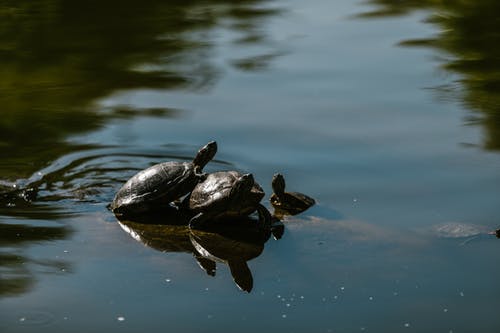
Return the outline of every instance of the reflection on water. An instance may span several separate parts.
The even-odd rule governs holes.
[[[162,116],[174,116],[180,111],[165,105],[154,108],[136,108],[130,105],[108,109],[99,109],[95,102],[118,91],[142,88],[159,89],[206,89],[219,77],[219,71],[209,55],[211,47],[210,30],[230,23],[230,27],[242,36],[235,42],[249,44],[261,43],[266,38],[258,27],[262,19],[278,13],[277,9],[257,8],[258,0],[169,2],[154,0],[147,0],[137,7],[133,1],[108,1],[104,3],[93,1],[38,0],[20,3],[0,2],[0,83],[2,114],[0,121],[0,156],[10,156],[0,164],[0,178],[14,179],[27,176],[45,163],[78,148],[64,141],[68,136],[97,129],[112,119],[139,115]],[[249,64],[253,60],[240,60]],[[270,61],[261,59],[259,63]]]
[[[97,1],[37,0],[20,2],[0,0],[0,262],[0,331],[26,331],[26,323],[44,324],[50,317],[50,332],[101,330],[195,330],[219,331],[223,328],[246,333],[260,330],[346,332],[365,330],[385,332],[440,330],[490,331],[497,326],[498,271],[492,259],[500,243],[472,224],[497,229],[497,155],[455,145],[477,134],[469,129],[462,133],[455,114],[435,111],[448,108],[414,89],[430,81],[439,85],[441,78],[430,78],[433,63],[420,58],[413,64],[414,51],[380,47],[378,37],[400,40],[410,36],[425,36],[427,30],[408,15],[401,22],[345,19],[362,10],[352,1],[279,2],[259,1]],[[216,233],[186,230],[184,219],[165,216],[148,225],[137,221],[122,225],[147,248],[124,233],[106,207],[119,187],[137,171],[166,160],[190,161],[204,135],[229,145],[207,171],[241,169],[255,173],[269,196],[270,178],[275,171],[287,172],[298,189],[314,196],[319,203],[299,217],[285,217],[286,235],[280,242],[267,241],[270,234],[250,231],[251,238],[220,230]],[[493,1],[452,3],[372,1],[370,5],[381,9],[382,15],[409,13],[415,9],[429,9],[443,14],[428,19],[444,29],[429,40],[409,40],[400,44],[438,47],[454,57],[444,61],[447,69],[460,75],[460,98],[479,113],[487,131],[487,148],[498,148],[497,49],[498,23],[494,18],[498,6]],[[412,228],[447,221],[464,222],[456,226],[414,232]],[[249,294],[236,292],[231,277],[241,289],[253,291]],[[382,83],[379,76],[385,73],[395,74]]]
[[[44,226],[21,224],[10,224],[1,222],[0,227],[0,296],[10,296],[23,293],[29,291],[36,281],[36,276],[41,272],[58,274],[68,271],[70,267],[69,263],[61,260],[45,259],[37,259],[31,258],[23,254],[23,248],[32,243],[48,242],[68,238],[71,234],[71,230],[65,226]]]
[[[107,204],[116,186],[132,173],[148,165],[152,160],[166,158],[163,152],[142,149],[135,151],[116,150],[76,144],[66,141],[69,136],[94,130],[114,120],[140,116],[161,117],[175,117],[184,111],[164,105],[153,107],[138,107],[131,105],[98,106],[99,99],[120,91],[140,88],[197,90],[209,88],[219,76],[219,70],[208,55],[212,47],[209,31],[230,22],[232,30],[238,31],[240,36],[235,43],[250,45],[265,41],[266,37],[258,27],[262,20],[278,13],[278,9],[255,8],[261,1],[252,0],[232,1],[196,1],[180,2],[147,0],[139,6],[130,1],[108,1],[104,3],[93,1],[38,0],[23,2],[0,2],[0,101],[1,108],[0,127],[0,211],[2,231],[0,237],[2,252],[1,268],[19,277],[2,281],[1,294],[26,291],[34,278],[27,267],[34,261],[19,254],[12,255],[11,244],[26,246],[32,243],[66,238],[69,233],[65,227],[42,227],[30,224],[10,224],[4,219],[52,221],[91,209],[88,204]],[[183,159],[183,152],[173,149],[176,158]]]
[[[257,220],[250,218],[240,221],[235,224],[231,223],[219,224],[204,230],[191,230],[187,225],[190,217],[184,215],[176,209],[170,209],[161,213],[143,217],[134,221],[126,220],[119,221],[120,226],[136,240],[150,247],[162,252],[182,252],[191,253],[203,270],[210,276],[216,276],[216,263],[222,263],[228,266],[236,284],[242,290],[249,292],[253,289],[253,277],[247,262],[261,255],[265,245],[271,234],[271,229],[260,226]]]
[[[54,221],[60,221],[77,214],[84,214],[99,207],[104,210],[106,205],[110,203],[116,191],[127,179],[138,171],[159,162],[169,160],[190,161],[197,147],[173,146],[145,149],[85,146],[80,151],[65,155],[54,161],[48,166],[35,172],[29,178],[19,179],[15,182],[1,181],[0,186],[0,259],[1,283],[0,295],[9,295],[22,293],[29,290],[35,283],[37,272],[69,272],[70,263],[51,260],[33,259],[22,253],[31,245],[67,239],[71,234],[71,229],[65,225],[54,225]],[[223,169],[231,164],[218,160],[210,162]],[[166,245],[166,240],[161,239],[162,246]],[[190,244],[187,234],[184,240]],[[160,239],[165,231],[157,235]],[[177,221],[186,225],[187,221]],[[162,220],[169,219],[165,215]]]
[[[198,148],[177,145],[146,149],[87,146],[80,151],[65,155],[56,160],[47,167],[35,172],[29,178],[19,179],[13,183],[2,181],[0,196],[0,216],[16,221],[29,220],[40,221],[27,224],[19,224],[0,223],[0,247],[2,259],[0,267],[2,271],[2,294],[9,295],[26,292],[34,285],[39,267],[51,268],[56,272],[68,272],[70,266],[67,262],[35,260],[21,254],[23,247],[42,242],[49,242],[68,238],[71,233],[69,227],[64,225],[53,226],[51,221],[61,220],[76,214],[85,214],[97,206],[103,209],[112,199],[116,191],[127,179],[138,171],[157,163],[170,160],[183,161],[191,161],[193,153]],[[134,221],[122,221],[121,225],[130,235],[148,246],[163,252],[190,252],[209,275],[215,275],[215,262],[221,262],[227,264],[238,286],[245,291],[251,291],[253,284],[253,278],[245,262],[258,256],[271,233],[271,229],[260,228],[257,220],[239,221],[236,228],[226,225],[216,226],[208,230],[192,232],[187,226],[190,217],[175,209],[165,209],[152,216],[136,217]],[[210,164],[219,169],[227,169],[232,164],[214,159]],[[14,255],[11,252],[13,246],[22,250]],[[51,226],[42,226],[47,222]]]
[[[483,125],[485,132],[484,146],[488,149],[499,150],[500,146],[500,22],[497,17],[500,10],[500,2],[493,0],[469,1],[421,1],[417,2],[409,0],[400,1],[376,0],[370,0],[369,3],[376,5],[377,9],[359,16],[364,17],[384,17],[394,15],[403,15],[415,10],[430,10],[427,21],[438,26],[441,30],[437,35],[424,39],[413,39],[400,42],[406,46],[422,46],[436,48],[446,52],[449,56],[442,60],[442,68],[460,75],[458,82],[452,82],[448,86],[436,87],[441,92],[446,94],[458,93],[459,98],[465,106],[479,113],[470,117],[469,122]]]

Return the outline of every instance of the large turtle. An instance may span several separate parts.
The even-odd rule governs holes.
[[[141,171],[128,180],[117,193],[110,207],[115,214],[120,215],[141,213],[150,211],[172,202],[191,192],[198,182],[202,181],[206,176],[202,171],[203,167],[213,158],[217,150],[217,145],[214,140],[200,149],[192,162],[166,162],[154,165],[146,169]]]
[[[302,212],[306,210],[310,207],[315,204],[315,200],[312,198],[304,194],[296,192],[285,192],[285,182],[284,178],[282,174],[277,173],[273,177],[272,182],[272,186],[274,193],[271,195],[270,200],[271,203],[276,210],[276,215],[295,215]]]
[[[255,182],[252,174],[242,174],[236,171],[220,171],[208,175],[204,181],[197,184],[190,196],[189,203],[189,209],[196,214],[190,221],[189,225],[193,228],[201,227],[206,221],[211,220],[232,219],[240,217],[245,217],[257,210],[259,214],[259,218],[263,223],[270,224],[271,220],[270,214],[266,208],[259,203],[265,194],[261,187]]]

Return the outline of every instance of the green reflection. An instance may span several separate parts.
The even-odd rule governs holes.
[[[95,1],[39,0],[35,1],[0,1],[0,103],[2,110],[0,121],[0,155],[3,159],[0,168],[0,179],[16,179],[28,176],[46,163],[75,149],[64,140],[70,135],[95,130],[113,118],[141,115],[169,117],[176,114],[166,104],[164,109],[133,110],[132,106],[118,106],[118,110],[97,110],[96,101],[118,91],[141,88],[158,89],[206,89],[220,76],[219,71],[212,61],[210,52],[212,45],[209,31],[222,25],[238,31],[242,39],[256,43],[266,38],[258,28],[262,19],[276,14],[279,10],[256,7],[263,1],[255,0],[231,1],[170,1],[146,0],[139,3],[127,0]]]
[[[384,17],[392,15],[403,15],[415,10],[427,10],[431,11],[427,21],[440,27],[439,34],[427,39],[402,41],[401,45],[433,47],[446,52],[452,56],[446,59],[442,68],[460,74],[460,98],[465,106],[477,112],[470,118],[471,122],[482,124],[485,130],[484,148],[494,150],[500,150],[500,21],[497,16],[500,11],[500,2],[493,0],[469,1],[420,1],[404,0],[400,1],[380,0],[371,0],[367,2],[377,6],[374,11],[360,15],[360,17]],[[450,90],[445,86],[444,92]],[[457,90],[452,87],[452,91]]]

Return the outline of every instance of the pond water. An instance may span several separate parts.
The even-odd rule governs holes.
[[[0,1],[0,332],[135,332],[147,330],[179,332],[261,331],[300,332],[498,332],[500,295],[499,240],[487,233],[500,227],[500,39],[499,2],[491,0],[473,2],[409,1],[286,0],[206,1],[88,1],[41,0],[24,2]],[[120,223],[107,208],[118,188],[137,171],[164,160],[189,161],[201,145],[216,139],[220,150],[205,171],[232,170],[252,172],[267,194],[263,202],[268,208],[272,174],[284,173],[289,189],[315,197],[317,204],[304,213],[284,219],[285,231],[281,240],[251,231],[243,235],[190,233],[184,226],[159,224]]]

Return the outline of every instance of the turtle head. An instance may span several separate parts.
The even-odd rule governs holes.
[[[193,164],[201,170],[210,160],[212,160],[215,155],[217,151],[217,144],[215,141],[211,141],[206,145],[199,149],[199,150],[196,156],[193,161]]]
[[[283,194],[285,190],[285,181],[283,175],[279,173],[277,173],[273,176],[272,183],[272,188],[275,194],[278,195],[278,196]]]
[[[231,191],[231,196],[238,198],[242,195],[247,195],[251,190],[255,183],[254,178],[252,174],[244,174],[238,179],[236,181],[233,185]]]

